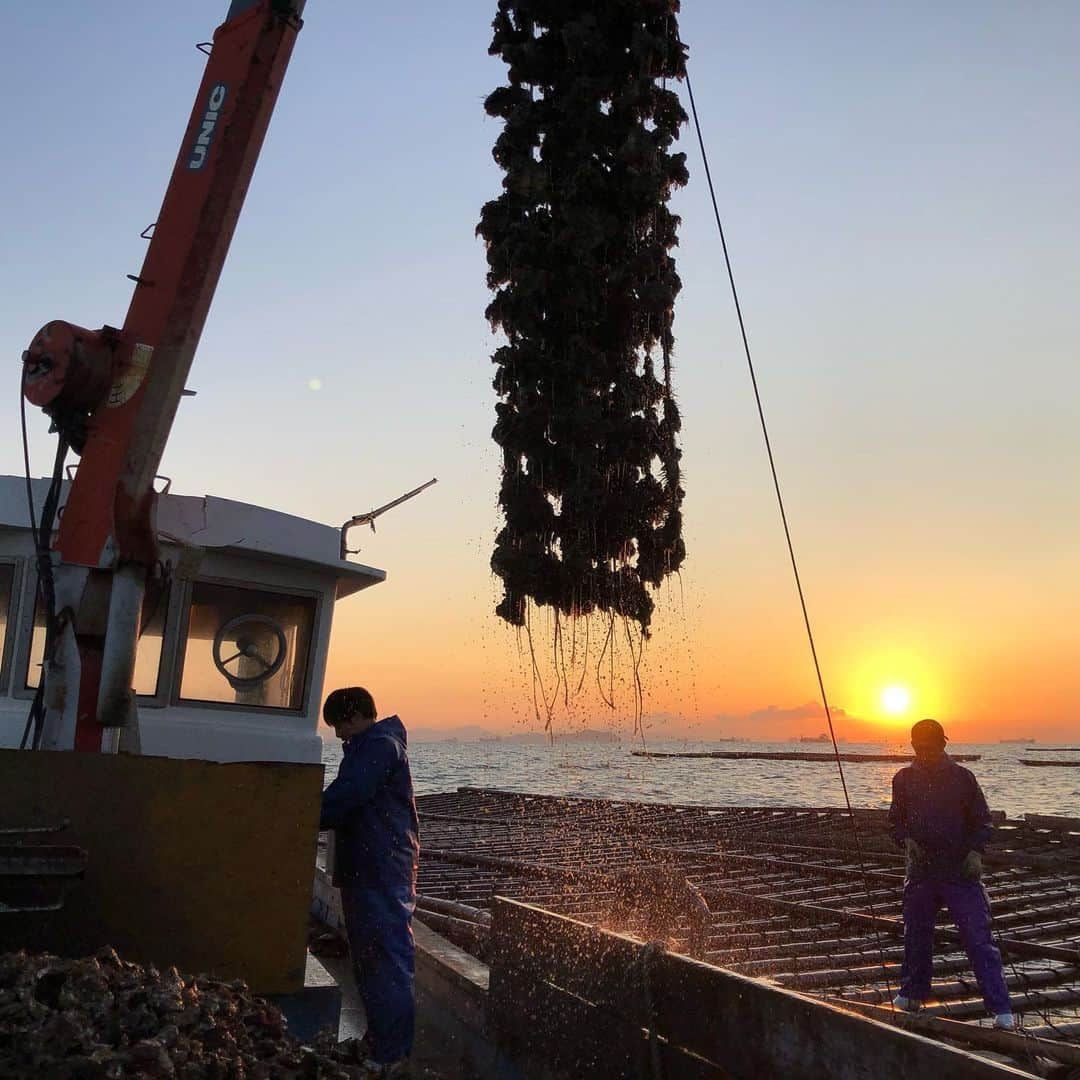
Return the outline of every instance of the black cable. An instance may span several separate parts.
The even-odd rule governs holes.
[[[164,623],[168,617],[169,594],[171,590],[171,565],[158,558],[147,575],[146,586],[146,596],[151,594],[150,586],[154,584],[153,603],[141,615],[136,639],[140,641],[145,633],[164,608],[163,624],[162,629],[164,633]]]
[[[19,393],[24,469],[30,526],[36,552],[39,547],[36,512],[33,495],[26,411],[26,401],[24,393],[24,373],[20,370],[20,384]]]
[[[33,738],[31,745],[33,749],[37,749],[39,744],[43,718],[44,684],[42,680],[36,690],[27,718],[19,746],[20,750],[26,749],[28,742]]]
[[[64,464],[70,444],[63,433],[58,434],[50,485],[43,504],[40,524],[37,518],[33,491],[24,387],[24,373],[20,371],[20,412],[24,468],[29,520],[35,551],[37,578],[35,593],[35,609],[38,594],[45,603],[46,627],[42,672],[29,712],[19,748],[24,750],[28,743],[36,750],[40,745],[45,715],[44,699],[45,669],[55,647],[56,616],[55,603],[55,584],[52,571],[51,552],[51,536],[62,490]]]
[[[41,698],[34,734],[34,750],[40,747],[46,712],[44,701],[45,673],[53,658],[56,646],[58,623],[56,607],[55,584],[51,555],[51,538],[54,522],[58,514],[63,482],[64,464],[70,445],[66,436],[60,432],[58,438],[50,487],[43,507],[40,530],[40,580],[44,582],[46,602],[46,634],[44,643],[42,676],[39,682]]]
[[[43,508],[39,536],[38,561],[38,575],[39,587],[45,599],[46,621],[42,668],[32,710],[33,720],[33,732],[32,749],[39,749],[43,735],[46,710],[44,699],[46,672],[55,652],[56,634],[56,621],[55,581],[52,570],[50,539],[61,491],[63,463],[67,450],[66,440],[61,435],[58,440],[53,475]]]
[[[24,393],[24,371],[20,369],[20,381],[19,394],[24,470],[29,520],[36,555],[38,548],[38,535],[30,463],[29,444],[26,411],[26,401]],[[40,693],[36,694],[30,709],[19,746],[20,750],[25,748],[32,730],[36,728],[36,718],[39,706]]]
[[[815,671],[826,717],[846,806],[850,820],[870,915],[876,918],[858,827],[847,786],[816,646],[786,512],[767,424],[728,248],[719,209],[688,69],[686,82],[693,120],[704,167],[715,219],[718,230],[752,386],[776,496]],[[875,925],[874,932],[888,992],[892,996],[891,982],[888,976],[879,928]]]

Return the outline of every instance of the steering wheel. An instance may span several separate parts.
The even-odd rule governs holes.
[[[255,613],[239,615],[226,622],[218,630],[213,641],[213,663],[234,689],[242,689],[254,687],[272,677],[282,667],[287,651],[287,643],[284,631],[278,622],[267,616]],[[229,670],[228,666],[244,659],[255,661],[262,669],[255,674],[241,676]],[[276,638],[276,652],[269,661],[260,651],[258,639],[264,636],[267,630]],[[223,658],[223,645],[228,641],[233,642],[236,651]]]

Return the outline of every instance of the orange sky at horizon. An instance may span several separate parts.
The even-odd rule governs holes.
[[[937,453],[913,446],[914,459],[838,454],[819,436],[778,424],[773,436],[819,658],[839,737],[901,739],[916,719],[934,715],[960,742],[1032,737],[1048,741],[1080,740],[1080,667],[1075,663],[1080,589],[1071,537],[1080,529],[1080,506],[1053,501],[1037,458],[1011,460],[968,477],[965,458],[948,445],[947,424]],[[728,404],[723,427],[708,424],[710,400],[684,401],[687,559],[681,575],[662,587],[641,673],[653,736],[785,738],[824,731],[819,693],[784,538],[742,372],[731,364],[713,395]],[[538,728],[527,662],[519,654],[516,632],[494,616],[500,585],[487,567],[496,528],[497,452],[480,434],[467,427],[461,438],[475,470],[467,474],[448,470],[432,490],[386,516],[376,534],[362,533],[360,559],[388,569],[388,581],[339,605],[326,685],[366,681],[379,701],[414,725],[439,729],[472,723],[497,732]],[[555,713],[556,725],[633,728],[631,701],[626,693],[615,715],[593,696]],[[388,498],[415,485],[421,473],[416,464],[387,462],[379,490]],[[880,694],[891,685],[906,687],[912,697],[906,714],[889,717],[881,707]],[[778,382],[772,390],[782,418],[798,391]]]
[[[924,580],[913,603],[917,581],[850,565],[825,589],[804,564],[803,573],[837,736],[854,741],[905,741],[911,723],[924,716],[938,717],[956,741],[976,742],[1025,737],[1058,742],[1080,737],[1073,705],[1080,697],[1080,681],[1072,661],[1075,634],[1065,614],[1071,602],[1070,588],[1034,595],[1028,583],[1017,580],[988,581],[959,561],[938,568],[941,584],[931,589]],[[439,531],[416,531],[409,518],[431,520],[454,513],[446,486],[426,508],[414,507],[365,536],[361,559],[389,567],[388,581],[342,602],[337,609],[326,688],[358,682],[372,690],[383,713],[398,712],[409,726],[442,729],[473,724],[497,733],[543,729],[534,709],[527,645],[493,614],[498,583],[488,571],[482,539],[463,545],[458,578],[448,576]],[[827,729],[786,553],[778,543],[749,550],[743,543],[719,542],[698,530],[683,579],[660,590],[653,632],[642,665],[646,720],[650,738],[735,736],[765,739],[818,734]],[[614,713],[598,698],[591,669],[582,694],[553,710],[556,731],[600,726],[629,735],[634,727],[628,656],[619,650],[621,680]],[[907,708],[896,716],[886,712],[880,696],[889,687],[902,687],[911,695]],[[706,578],[701,567],[712,554],[723,571]],[[533,640],[538,651],[551,637],[542,626]],[[550,692],[553,669],[548,664],[543,675]],[[926,572],[914,559],[910,578]]]

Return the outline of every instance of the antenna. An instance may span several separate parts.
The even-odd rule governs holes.
[[[340,559],[345,560],[349,554],[357,554],[360,549],[348,549],[347,544],[347,533],[351,528],[362,525],[367,524],[375,531],[375,519],[386,512],[413,498],[437,482],[436,477],[395,499],[367,513],[355,516],[343,524],[340,533]]]

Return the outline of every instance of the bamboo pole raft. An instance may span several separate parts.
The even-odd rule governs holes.
[[[491,789],[465,788],[418,798],[423,840],[416,916],[483,960],[490,945],[492,899],[499,895],[648,941],[656,940],[697,959],[880,1017],[897,991],[903,953],[900,903],[904,865],[887,836],[885,811],[858,809],[853,818],[837,808],[688,806],[521,794]],[[997,829],[983,864],[1014,1011],[1023,1019],[1022,1033],[992,1032],[973,974],[947,915],[942,917],[937,936],[932,999],[917,1023],[919,1032],[979,1052],[1005,1053],[1024,1069],[1036,1058],[1075,1068],[1080,1056],[1080,818],[1032,815],[1014,821],[996,813]]]

